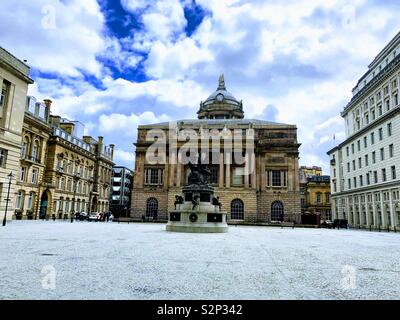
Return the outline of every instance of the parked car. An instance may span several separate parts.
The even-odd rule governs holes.
[[[87,220],[88,220],[89,216],[90,215],[86,212],[80,212],[79,215],[78,219],[82,221]]]
[[[91,221],[100,221],[101,217],[100,213],[96,212],[93,212],[89,214],[88,220]]]
[[[323,228],[329,228],[329,229],[333,228],[334,225],[333,221],[329,220],[325,220],[321,221],[320,227]]]

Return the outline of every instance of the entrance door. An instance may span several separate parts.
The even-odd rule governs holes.
[[[40,204],[39,219],[44,219],[46,218],[48,203],[48,196],[47,192],[44,192],[42,195]]]

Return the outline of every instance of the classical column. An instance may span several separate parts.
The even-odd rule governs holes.
[[[386,210],[384,206],[383,196],[383,192],[381,191],[380,190],[380,195],[381,211],[381,218],[380,216],[381,222],[381,226],[384,227],[385,227],[386,223],[386,217],[384,213],[387,213],[386,212]],[[385,212],[384,211],[385,209]]]
[[[389,205],[390,211],[391,223],[391,227],[394,228],[395,226],[395,220],[393,204],[392,191],[389,191]]]
[[[169,162],[169,158],[170,157],[166,156],[166,163],[164,165],[164,169],[163,186],[164,190],[168,190],[169,184],[169,168],[170,170]]]
[[[251,156],[251,161],[252,169],[251,176],[252,174],[251,184],[253,189],[256,189],[257,187],[257,180],[256,182],[257,177],[257,173],[256,156],[254,152],[253,152]]]
[[[365,220],[366,227],[369,227],[371,225],[370,218],[370,213],[368,199],[368,194],[365,194],[365,200],[366,216],[366,222]]]
[[[244,186],[247,190],[249,187],[249,182],[250,166],[251,166],[250,161],[250,155],[246,152],[245,160],[244,175]]]
[[[378,227],[377,218],[377,213],[375,199],[375,193],[372,193],[372,203],[373,219],[373,225],[375,228]]]
[[[231,170],[231,155],[232,154],[228,153],[224,156],[226,156],[225,160],[225,170],[226,168],[225,175],[225,186],[226,188],[230,188],[230,184],[231,176],[230,172]]]
[[[222,152],[220,152],[219,159],[219,187],[222,188],[224,187],[224,180],[223,182],[224,176],[224,156]]]
[[[168,173],[169,177],[168,177],[169,179],[169,186],[174,187],[174,183],[175,171],[176,164],[172,163],[170,164],[169,165],[169,175]]]
[[[261,187],[262,190],[266,190],[267,184],[267,179],[266,175],[268,174],[268,171],[266,171],[265,166],[265,155],[264,158],[260,157],[259,162],[259,167],[261,171],[261,179],[260,183]],[[270,181],[272,185],[272,181],[270,179]]]
[[[176,186],[179,187],[181,186],[182,172],[182,166],[179,162],[177,165],[177,177]]]
[[[353,222],[351,221],[350,220],[350,202],[349,195],[345,200],[346,210],[347,212],[346,213],[348,222],[351,223]]]

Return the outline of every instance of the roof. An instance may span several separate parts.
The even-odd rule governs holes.
[[[17,75],[19,77],[29,84],[33,84],[35,82],[29,76],[30,67],[25,63],[19,59],[2,47],[0,47],[0,64],[7,68]]]
[[[223,95],[223,96],[225,103],[232,104],[236,106],[240,106],[240,102],[233,96],[233,94],[228,91],[227,90],[225,84],[224,76],[222,73],[220,77],[219,76],[219,81],[217,90],[212,93],[204,102],[204,106],[206,106],[215,102],[217,96],[219,95]]]
[[[186,119],[182,120],[178,120],[169,122],[155,123],[157,124],[139,125],[140,128],[165,127],[172,123],[176,122],[177,124],[181,126],[194,127],[202,125],[218,126],[218,125],[222,127],[226,125],[240,125],[247,126],[251,125],[260,126],[286,126],[284,127],[290,126],[297,127],[294,125],[286,124],[267,121],[255,119]]]

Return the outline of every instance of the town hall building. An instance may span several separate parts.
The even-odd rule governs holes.
[[[218,162],[207,165],[210,172],[210,182],[214,187],[215,193],[222,205],[222,210],[228,213],[228,223],[270,223],[283,221],[295,221],[300,223],[301,217],[301,199],[299,179],[299,149],[300,145],[297,140],[297,126],[244,118],[243,102],[238,100],[226,89],[223,74],[219,80],[218,88],[205,101],[200,103],[200,108],[198,112],[198,119],[176,121],[177,130],[191,129],[198,133],[208,130],[220,132],[231,130],[240,130],[245,131],[251,129],[254,134],[254,151],[251,156],[254,170],[246,170],[242,163],[237,163],[222,150],[217,152]],[[167,146],[166,159],[165,163],[153,163],[148,161],[146,155],[151,145],[147,138],[149,131],[155,129],[168,131],[171,126],[170,122],[147,125],[139,125],[136,146],[135,174],[133,186],[130,215],[134,220],[147,219],[167,220],[168,210],[174,209],[175,195],[181,195],[181,189],[187,182],[189,171],[189,164],[175,163],[167,160],[172,157]],[[170,137],[167,133],[167,145],[171,143]],[[178,148],[183,143],[178,141]],[[249,150],[243,150],[244,155]]]

